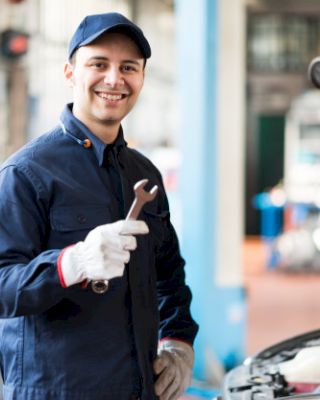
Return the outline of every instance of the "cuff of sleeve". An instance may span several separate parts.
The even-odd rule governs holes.
[[[178,338],[164,337],[159,340],[159,345],[163,345],[166,342],[176,342],[184,344],[189,346],[193,349],[193,344],[183,339]]]
[[[194,350],[191,344],[182,340],[174,338],[163,338],[158,344],[158,354],[160,354],[164,351],[168,351],[169,353],[173,354],[181,360],[182,360],[184,364],[188,366],[188,368],[192,369],[194,361]]]
[[[59,255],[57,261],[57,270],[60,283],[63,288],[67,288],[68,287],[66,283],[63,275],[62,264],[62,260],[63,256],[67,249],[71,248],[71,247],[75,246],[74,244],[69,246],[68,246],[63,249],[62,250]]]

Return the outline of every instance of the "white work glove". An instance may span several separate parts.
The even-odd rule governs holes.
[[[137,245],[136,238],[132,235],[143,234],[147,234],[149,231],[145,222],[140,220],[121,220],[114,223],[99,226],[89,232],[84,241],[80,241],[73,246],[68,247],[61,252],[58,261],[58,272],[62,286],[66,287],[88,280],[109,280],[113,278],[122,276],[124,272],[125,264],[129,262],[130,256],[130,251],[135,250]]]
[[[179,398],[187,388],[191,381],[193,364],[194,362],[194,352],[192,346],[183,342],[175,340],[164,340],[159,343],[158,350],[158,355],[153,365],[155,374],[158,375],[155,385],[155,392],[160,400],[175,400]]]

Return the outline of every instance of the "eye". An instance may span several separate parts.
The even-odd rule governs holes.
[[[133,72],[137,71],[137,68],[135,66],[131,65],[124,65],[123,67],[122,65],[122,70],[125,72]]]
[[[96,69],[100,70],[105,69],[106,65],[104,63],[100,62],[96,62],[92,64],[91,63],[91,68],[92,66],[95,70]]]

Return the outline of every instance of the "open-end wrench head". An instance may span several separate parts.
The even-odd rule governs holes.
[[[134,187],[134,191],[136,191],[140,189],[143,189],[148,182],[148,179],[143,179],[135,183]]]
[[[151,192],[146,191],[144,188],[148,181],[148,179],[144,179],[142,180],[137,182],[134,186],[135,198],[129,210],[127,215],[126,220],[133,219],[137,219],[140,212],[145,203],[152,201],[155,197],[159,188],[155,185],[150,191]]]
[[[136,194],[136,196],[143,200],[147,202],[152,201],[155,197],[157,193],[158,189],[158,187],[156,184],[150,191],[146,191],[144,188],[147,183],[148,183],[148,179],[144,179],[139,181],[134,185],[134,191]]]

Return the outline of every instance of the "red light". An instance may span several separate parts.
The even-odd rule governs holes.
[[[12,38],[9,44],[10,51],[13,53],[17,54],[21,54],[26,52],[28,45],[28,41],[26,36],[24,35],[17,35],[17,36]]]
[[[29,35],[21,31],[17,30],[8,29],[0,33],[0,47],[2,55],[7,58],[12,59],[18,58],[26,53],[28,49],[28,41]]]

